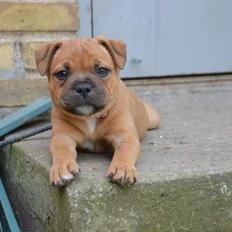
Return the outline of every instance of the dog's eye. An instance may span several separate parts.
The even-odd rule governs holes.
[[[96,72],[97,75],[101,77],[105,77],[109,75],[108,74],[110,73],[110,70],[106,68],[102,67],[98,67],[95,72]]]
[[[67,70],[62,70],[58,72],[55,74],[55,75],[57,79],[61,80],[65,80],[69,75],[69,71]]]

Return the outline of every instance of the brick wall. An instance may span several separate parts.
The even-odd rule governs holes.
[[[17,79],[32,78],[39,78],[38,74],[35,72],[34,49],[39,45],[50,40],[74,37],[76,32],[78,29],[78,13],[76,1],[52,1],[46,0],[40,1],[36,0],[26,1],[14,1],[0,2],[0,80],[13,78]]]
[[[36,69],[34,58],[34,49],[38,46],[49,41],[63,39],[72,38],[76,36],[76,33],[79,29],[79,15],[76,0],[13,0],[9,1],[0,1],[0,91],[0,106],[5,105],[9,105],[4,97],[7,85],[9,91],[16,92],[15,96],[17,96],[14,102],[10,98],[11,105],[27,104],[31,100],[29,96],[22,96],[20,101],[19,98],[20,94],[23,95],[17,87],[24,85],[24,83],[32,88],[33,84],[37,80],[36,87],[40,82],[43,87],[46,80],[42,80]],[[39,95],[46,94],[43,90]],[[26,97],[25,102],[21,99]],[[28,84],[30,79],[32,85]],[[12,98],[15,97],[11,93]]]

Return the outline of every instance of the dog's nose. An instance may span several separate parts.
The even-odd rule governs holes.
[[[79,83],[75,88],[76,92],[84,98],[91,92],[92,86],[88,83]]]

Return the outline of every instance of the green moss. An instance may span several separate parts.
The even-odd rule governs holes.
[[[79,196],[75,203],[78,207],[76,209],[72,203],[72,225],[78,225],[79,231],[130,231],[149,232],[186,231],[213,232],[226,231],[230,232],[232,229],[232,200],[230,193],[232,182],[231,174],[225,174],[221,176],[217,175],[190,179],[183,179],[160,183],[139,184],[131,188],[122,188],[108,184],[89,187],[86,192]]]
[[[1,155],[1,160],[0,164],[4,181],[9,195],[22,228],[26,231],[50,231],[56,231],[64,226],[62,221],[64,217],[64,212],[59,210],[65,202],[63,200],[63,192],[51,186],[49,182],[48,173],[46,169],[38,164],[27,156],[16,146],[4,148],[4,154]]]

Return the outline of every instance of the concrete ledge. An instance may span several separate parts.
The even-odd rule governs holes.
[[[232,227],[232,210],[231,206],[232,202],[231,192],[232,180],[232,172],[228,173],[189,178],[184,178],[166,181],[155,181],[141,180],[136,186],[129,188],[123,188],[109,183],[97,174],[98,168],[91,172],[91,176],[87,175],[88,169],[95,168],[91,166],[80,175],[76,181],[66,188],[58,189],[51,187],[48,183],[48,174],[47,155],[41,153],[27,155],[20,149],[15,147],[6,151],[1,162],[8,165],[5,167],[1,167],[4,171],[4,180],[6,181],[7,189],[17,213],[18,218],[24,231],[139,231],[150,232],[157,231],[161,232],[166,231],[203,231],[207,232],[220,231],[231,231]],[[100,157],[100,160],[106,158]]]
[[[232,86],[226,83],[208,83],[168,86],[133,87],[147,101],[154,102],[161,114],[162,124],[159,130],[149,131],[142,144],[142,157],[138,164],[140,175],[139,183],[130,188],[119,187],[108,182],[104,176],[111,158],[107,155],[80,154],[78,158],[82,171],[79,177],[69,186],[61,189],[55,189],[48,183],[48,175],[50,164],[50,158],[48,154],[49,133],[45,133],[5,149],[0,156],[0,174],[2,175],[11,200],[17,213],[18,218],[24,231],[133,231],[151,232],[182,231],[198,231],[211,232],[232,230],[232,140],[232,123],[231,119],[232,101],[227,100],[231,98]]]
[[[28,79],[21,79],[1,80],[0,85],[1,92],[0,93],[0,106],[12,107],[15,106],[20,106],[28,104],[37,98],[48,95],[47,86],[47,78],[41,78],[38,72],[31,72],[27,77]],[[139,88],[140,86],[169,85],[171,84],[176,85],[183,84],[200,83],[219,82],[232,81],[232,74],[214,74],[216,75],[192,76],[182,76],[172,77],[158,78],[160,77],[153,78],[137,79],[130,78],[125,80],[126,86],[136,86]],[[1,79],[1,72],[0,74],[0,79]],[[36,78],[34,79],[29,79],[31,78]]]
[[[47,78],[42,78],[44,79],[30,80],[31,79],[23,80],[4,80],[0,81],[0,106],[10,107],[26,105],[30,103],[34,100],[40,97],[48,95],[47,82]]]

